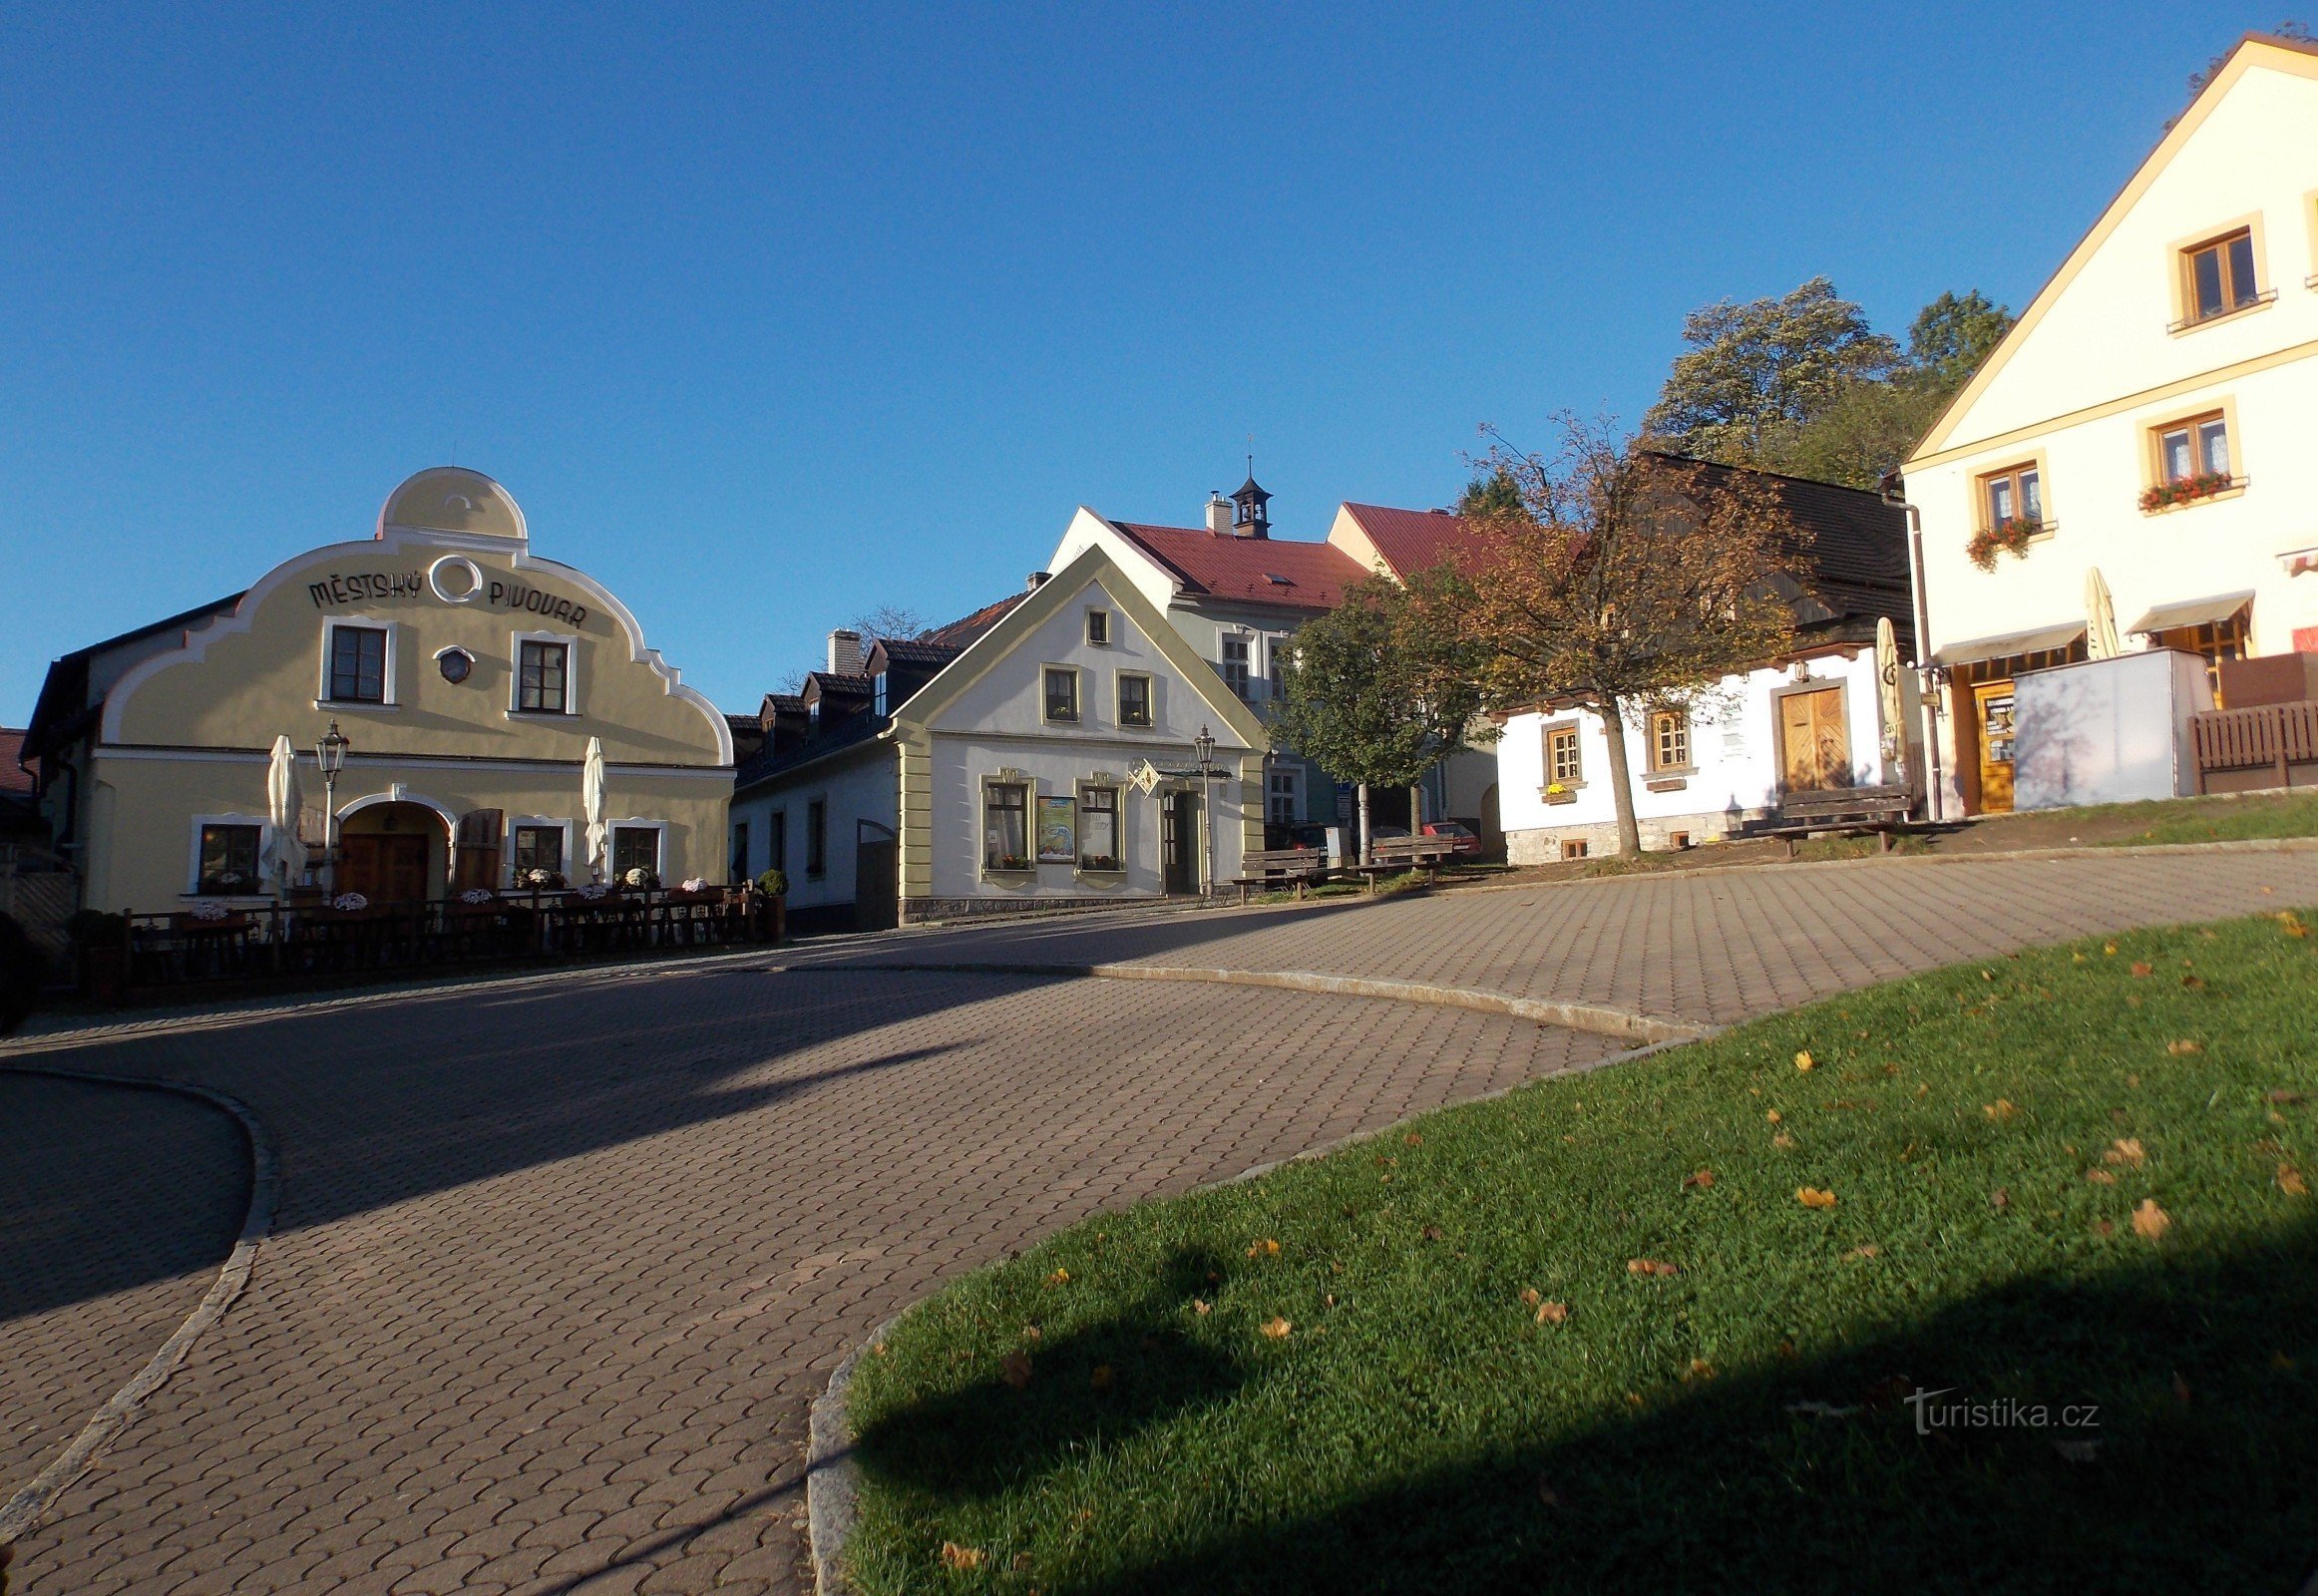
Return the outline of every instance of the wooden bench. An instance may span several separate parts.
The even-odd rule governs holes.
[[[1301,901],[1307,888],[1325,881],[1329,873],[1325,853],[1312,847],[1250,851],[1244,854],[1242,874],[1231,883],[1239,889],[1241,905],[1245,905],[1251,890],[1275,891],[1292,885]]]
[[[1353,868],[1364,880],[1371,894],[1381,876],[1406,873],[1422,868],[1429,886],[1434,881],[1438,866],[1457,858],[1457,849],[1452,839],[1410,836],[1375,839],[1371,845],[1371,862]]]
[[[1778,813],[1752,830],[1752,836],[1777,837],[1784,843],[1786,858],[1795,858],[1797,841],[1809,835],[1828,832],[1850,835],[1872,832],[1879,838],[1879,851],[1890,852],[1894,833],[1904,828],[1915,797],[1906,787],[1843,788],[1787,794],[1780,802]]]

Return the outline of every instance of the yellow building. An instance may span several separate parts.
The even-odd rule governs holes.
[[[591,577],[532,554],[523,512],[500,485],[475,471],[439,467],[415,475],[389,495],[372,539],[317,547],[274,568],[245,593],[75,652],[52,665],[26,738],[59,847],[80,869],[84,906],[113,911],[161,912],[201,900],[261,902],[326,873],[325,842],[337,840],[336,888],[384,903],[520,883],[541,870],[578,884],[640,869],[670,884],[698,876],[721,882],[733,746],[724,717],[648,646],[634,616]],[[296,840],[279,836],[271,750],[283,736],[295,752]],[[348,742],[329,824],[315,746],[333,725]],[[593,848],[582,786],[590,742],[599,742],[604,772]]]

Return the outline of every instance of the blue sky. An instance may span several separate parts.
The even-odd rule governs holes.
[[[1236,486],[1249,434],[1283,536],[1320,537],[1340,499],[1430,506],[1453,497],[1482,420],[1536,440],[1559,409],[1640,416],[1698,303],[1782,291],[1822,271],[1893,331],[1939,290],[1979,286],[2017,308],[2033,293],[2180,108],[2185,76],[2260,17],[2131,1],[2094,5],[1177,8],[9,7],[0,17],[0,537],[6,573],[0,718],[21,725],[52,655],[244,586],[295,551],[368,532],[387,490],[415,468],[454,459],[502,479],[526,509],[538,551],[603,579],[688,679],[734,710],[817,656],[825,630],[881,602],[948,619],[1019,585],[1082,502],[1121,518],[1191,523],[1207,490]]]

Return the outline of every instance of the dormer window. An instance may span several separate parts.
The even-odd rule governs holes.
[[[881,716],[889,713],[888,672],[878,671],[873,678],[874,712]]]

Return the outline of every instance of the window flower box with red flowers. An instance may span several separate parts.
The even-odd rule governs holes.
[[[2000,551],[2024,559],[2030,543],[2047,530],[2042,520],[2014,518],[1976,532],[1968,542],[1966,552],[1973,564],[1983,571],[1994,572]]]
[[[2138,503],[2142,513],[2153,513],[2212,498],[2242,486],[2239,480],[2223,472],[2204,472],[2174,479],[2150,486],[2141,493]]]

